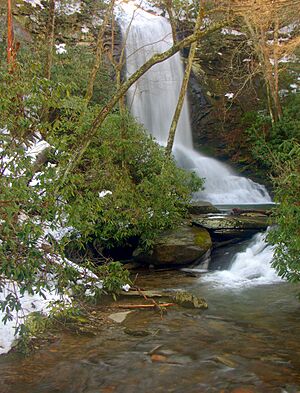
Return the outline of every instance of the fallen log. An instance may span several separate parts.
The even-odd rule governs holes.
[[[126,305],[120,305],[116,306],[119,308],[126,309],[145,309],[150,308],[154,309],[157,308],[175,306],[176,304],[174,303],[158,303],[154,304],[142,304],[132,305],[134,304]]]

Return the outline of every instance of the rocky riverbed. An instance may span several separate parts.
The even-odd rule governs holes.
[[[177,392],[196,393],[201,392],[252,393],[256,392],[273,393],[285,392],[297,393],[300,387],[300,350],[298,337],[300,332],[299,303],[295,296],[297,288],[285,283],[233,290],[207,284],[200,278],[191,277],[179,271],[155,272],[146,272],[138,274],[137,285],[147,290],[158,291],[167,289],[171,291],[183,289],[206,298],[209,306],[208,310],[171,307],[164,313],[153,310],[121,310],[117,306],[135,302],[127,298],[121,299],[112,307],[95,307],[94,314],[105,316],[105,322],[99,324],[97,332],[82,334],[62,329],[47,343],[27,357],[14,353],[0,357],[1,371],[0,392],[5,393],[88,393]],[[115,315],[121,312],[123,317],[116,320]]]

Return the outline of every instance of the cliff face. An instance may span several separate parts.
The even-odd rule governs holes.
[[[206,37],[199,43],[197,54],[193,67],[193,74],[190,81],[190,101],[194,142],[198,149],[206,153],[222,158],[238,162],[245,160],[247,154],[247,147],[243,133],[242,117],[248,111],[257,109],[259,105],[260,85],[259,79],[249,78],[250,66],[250,61],[247,57],[248,46],[246,37],[241,33],[235,30],[235,34],[231,34],[225,29]]]
[[[245,171],[251,178],[251,170],[253,170],[253,159],[245,130],[248,125],[246,119],[251,111],[266,111],[267,105],[265,82],[261,73],[261,66],[253,48],[253,43],[238,26],[233,29],[227,28],[204,37],[199,43],[197,53],[193,67],[193,73],[190,83],[190,102],[193,132],[195,146],[201,151],[219,158],[229,160],[240,170]],[[299,80],[300,70],[299,64],[300,48],[294,54],[279,59],[280,67],[279,93],[284,104],[284,96],[292,95],[300,90]],[[297,34],[295,25],[280,29],[280,42],[287,42]],[[272,31],[269,36],[272,38]],[[268,42],[272,43],[271,38]]]
[[[70,0],[66,2],[57,2],[56,23],[55,31],[56,43],[67,43],[71,45],[91,46],[95,46],[98,30],[102,23],[106,8],[106,6],[102,0],[84,0],[80,1]],[[12,3],[14,23],[15,38],[23,44],[36,41],[38,44],[43,40],[47,43],[47,23],[48,14],[46,1],[44,6],[42,1],[33,6],[29,2],[22,0],[13,0]],[[0,0],[0,40],[4,42],[6,35],[6,0]],[[111,26],[107,25],[105,32],[104,41],[104,47],[110,44],[112,35]],[[116,32],[115,37],[117,45],[120,36],[118,32],[118,28],[116,25]]]

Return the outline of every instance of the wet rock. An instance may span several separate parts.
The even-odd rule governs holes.
[[[110,314],[108,318],[112,320],[117,323],[122,323],[130,313],[134,312],[132,311],[128,311],[124,312],[121,312]]]
[[[189,213],[195,215],[203,214],[216,213],[220,213],[220,210],[218,209],[213,205],[209,202],[203,201],[194,201],[196,202],[192,202],[188,208]]]
[[[236,363],[229,359],[228,356],[224,355],[220,356],[218,356],[214,359],[218,362],[223,364],[228,367],[233,368],[237,367],[236,366]]]
[[[145,337],[151,334],[149,333],[151,332],[144,330],[138,330],[126,328],[125,331],[124,329],[125,334],[135,337]]]
[[[271,215],[272,211],[271,209],[259,209],[261,210],[253,209],[247,209],[233,208],[231,212],[231,215],[242,216],[254,217],[269,216]]]
[[[130,263],[123,264],[123,268],[129,270],[134,270],[139,268],[141,266],[137,263],[133,262],[128,262]]]
[[[230,391],[232,392],[229,393],[255,393],[256,389],[252,387],[244,387],[240,386],[242,387],[237,387]]]
[[[190,293],[182,291],[178,292],[176,292],[176,294],[172,296],[173,301],[183,307],[190,308],[206,309],[209,307],[208,306],[206,302],[203,298],[200,298]]]
[[[187,226],[182,226],[177,229],[172,231],[167,231],[161,234],[156,240],[153,248],[151,252],[145,253],[139,250],[135,251],[134,256],[135,260],[142,263],[150,264],[156,266],[174,266],[187,265],[195,262],[200,263],[202,257],[206,256],[207,252],[211,249],[212,243],[211,237],[206,229]]]
[[[213,240],[220,240],[236,238],[246,238],[250,237],[254,234],[261,231],[265,231],[270,224],[269,218],[267,216],[256,214],[258,215],[253,214],[249,215],[241,215],[237,216],[225,215],[212,216],[212,217],[203,215],[197,216],[194,215],[192,218],[192,224],[203,228],[207,229],[212,236]]]

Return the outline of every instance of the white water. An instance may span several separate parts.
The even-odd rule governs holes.
[[[216,160],[202,155],[194,150],[193,145],[187,98],[184,104],[177,128],[173,152],[179,165],[184,168],[194,171],[201,177],[205,177],[205,190],[195,194],[193,198],[210,201],[215,204],[259,204],[270,203],[271,199],[265,187],[254,182],[244,177],[237,176],[231,168]],[[170,59],[154,66],[131,87],[128,93],[128,105],[132,113],[145,127],[161,145],[166,145],[170,126],[177,102],[184,73],[179,52]],[[122,30],[123,37],[126,42],[126,58],[127,76],[131,75],[150,58],[153,54],[165,51],[172,45],[172,35],[169,23],[165,18],[137,9],[133,2],[121,4],[121,15],[119,19]],[[265,241],[265,235],[257,234],[245,251],[236,255],[229,271],[223,271],[205,275],[203,279],[221,286],[236,287],[273,283],[281,280],[271,266],[273,255],[273,250]]]
[[[266,233],[260,233],[255,235],[248,246],[245,251],[237,253],[232,260],[232,264],[229,270],[219,271],[212,273],[210,273],[202,277],[203,281],[209,282],[217,286],[236,288],[268,284],[283,281],[277,274],[275,270],[270,266],[273,258],[273,248],[265,242]]]
[[[216,204],[253,204],[270,203],[271,199],[265,187],[243,177],[237,176],[229,167],[214,159],[201,155],[193,149],[192,135],[189,116],[188,104],[186,98],[177,128],[173,152],[180,166],[194,171],[201,177],[205,178],[205,191],[196,193],[195,198],[209,201]],[[177,102],[184,72],[179,52],[170,59],[154,66],[131,87],[128,93],[127,102],[132,113],[156,139],[162,145],[166,145],[168,133]],[[121,14],[119,20],[122,30],[123,37],[126,42],[126,57],[127,77],[132,74],[148,59],[155,53],[160,53],[168,49],[172,44],[172,37],[171,28],[168,21],[164,18],[136,8],[133,2],[121,4]]]

